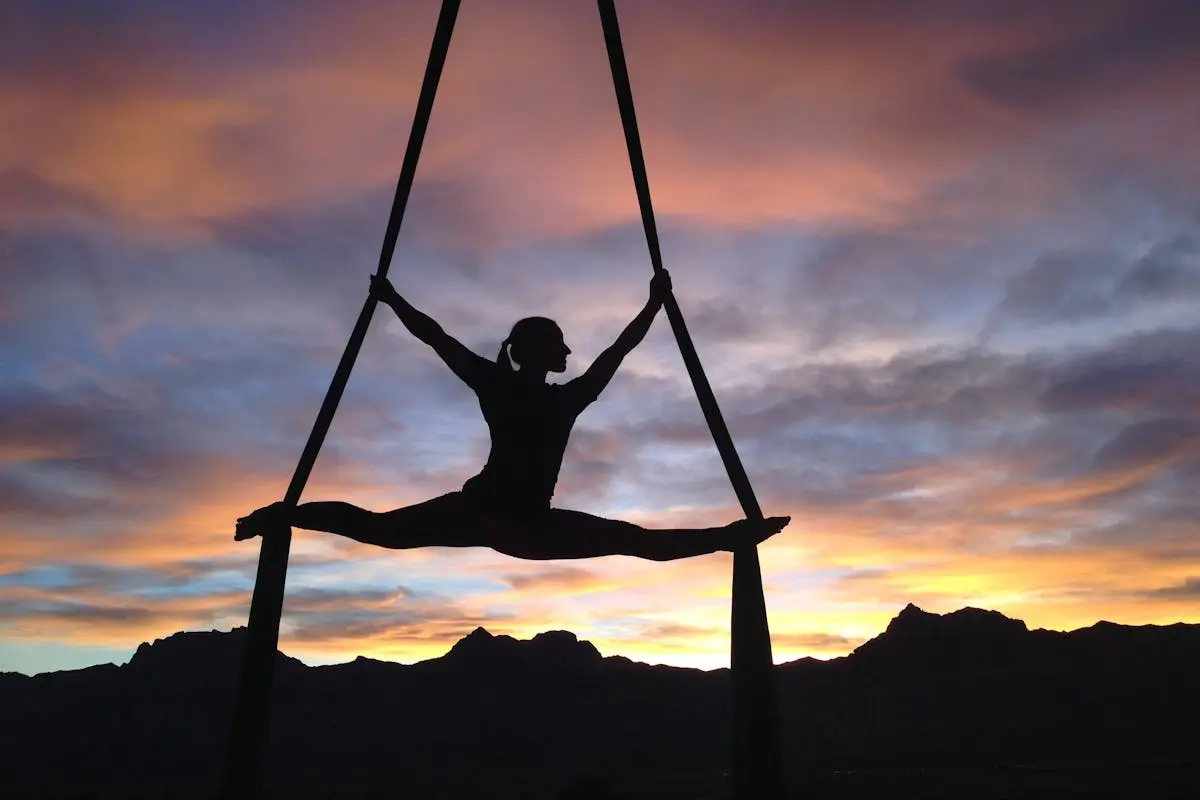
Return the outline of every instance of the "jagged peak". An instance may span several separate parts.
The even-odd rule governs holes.
[[[153,641],[140,644],[124,668],[135,671],[148,670],[182,674],[193,670],[205,672],[214,668],[235,674],[244,652],[249,630],[245,627],[237,627],[227,631],[212,630],[206,631],[181,631]],[[304,663],[277,650],[275,655],[279,661],[293,667],[305,668]]]
[[[899,623],[906,623],[915,620],[924,620],[939,616],[939,615],[929,612],[910,602],[890,621],[888,629]]]
[[[961,632],[971,630],[984,630],[992,632],[1002,632],[1028,631],[1026,624],[1021,620],[1008,617],[1000,612],[968,606],[945,614],[939,614],[926,611],[909,602],[890,622],[885,633],[906,632],[917,630],[926,630],[932,632]]]
[[[468,634],[460,640],[460,643],[466,641],[489,641],[498,638],[481,626],[478,626]]]
[[[581,641],[574,632],[559,630],[542,632],[527,640],[519,640],[507,635],[494,635],[479,626],[456,643],[444,657],[454,661],[484,659],[514,659],[520,661],[544,663],[561,663],[565,661],[601,660],[600,652],[589,642]]]
[[[598,650],[590,641],[580,640],[575,633],[563,630],[557,630],[538,633],[530,643],[541,651],[567,657],[600,660],[602,657]]]
[[[455,658],[494,653],[499,649],[514,641],[511,637],[504,635],[496,636],[481,626],[476,628],[453,645],[443,658]]]
[[[246,635],[247,627],[235,627],[227,632],[213,629],[208,631],[180,631],[161,638],[139,644],[130,660],[129,665],[133,666],[148,659],[159,657],[164,653],[178,653],[184,651],[209,651],[216,645],[239,646]]]
[[[1028,628],[1023,620],[1009,617],[998,611],[968,606],[945,615],[945,619],[977,625],[987,625],[995,629],[1002,628],[1007,630],[1027,632]]]
[[[926,659],[947,657],[953,654],[955,658],[964,657],[971,653],[982,654],[1004,650],[1028,638],[1029,630],[1022,620],[1010,618],[1000,612],[970,607],[943,614],[928,612],[909,602],[891,621],[883,633],[860,646],[853,653],[858,656],[878,657],[888,654],[893,657]]]

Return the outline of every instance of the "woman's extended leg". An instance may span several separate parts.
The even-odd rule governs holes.
[[[238,520],[235,539],[245,539],[288,526],[333,533],[365,543],[392,549],[405,549],[433,546],[467,547],[490,545],[483,537],[480,515],[466,503],[460,492],[453,492],[418,504],[386,512],[374,512],[341,501],[302,502],[289,516],[282,503],[275,503]]]
[[[731,551],[750,544],[757,544],[782,530],[790,521],[790,517],[774,517],[761,521],[739,520],[722,527],[698,529],[648,529],[628,522],[604,518],[572,510],[552,509],[542,518],[525,526],[496,528],[488,532],[490,547],[513,557],[532,560],[579,559],[613,555],[627,555],[655,561],[666,561],[723,551]]]

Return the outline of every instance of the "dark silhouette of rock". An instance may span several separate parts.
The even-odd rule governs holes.
[[[269,774],[283,796],[328,791],[455,797],[625,796],[652,796],[654,790],[721,796],[729,759],[729,673],[646,665],[621,657],[602,657],[595,647],[566,631],[551,631],[523,641],[477,628],[441,657],[408,666],[360,657],[343,665],[312,667],[278,654]],[[995,776],[1018,765],[1153,764],[1157,774],[1170,767],[1200,786],[1193,760],[1200,749],[1200,692],[1193,677],[1200,650],[1200,625],[1126,626],[1103,623],[1069,633],[1035,630],[995,612],[969,608],[939,616],[909,605],[876,637],[847,657],[825,661],[803,659],[777,667],[788,770],[793,782],[814,787],[815,776],[879,774],[879,770],[951,769]],[[0,789],[33,792],[144,791],[210,792],[216,787],[246,630],[228,632],[179,633],[139,647],[129,663],[32,676],[0,673]],[[823,777],[826,794],[837,789]]]
[[[853,654],[860,659],[904,660],[910,666],[921,663],[969,662],[980,659],[997,658],[1004,659],[1025,641],[1029,633],[1024,621],[1011,619],[998,612],[967,607],[945,615],[931,614],[909,603],[890,623],[884,633],[860,646]]]
[[[550,631],[537,634],[532,640],[524,642],[505,635],[495,636],[480,627],[456,643],[447,654],[436,661],[444,665],[463,665],[471,668],[486,661],[494,668],[542,670],[588,669],[599,664],[603,657],[590,642],[580,641],[574,633],[563,631]]]

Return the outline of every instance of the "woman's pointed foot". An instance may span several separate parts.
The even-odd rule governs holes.
[[[762,520],[746,519],[738,520],[730,524],[729,528],[733,536],[734,545],[731,549],[735,550],[743,546],[752,545],[756,546],[783,530],[792,521],[790,516],[768,517]]]
[[[756,543],[756,545],[779,533],[791,523],[791,516],[777,516],[766,518],[763,523],[762,534]]]
[[[234,541],[241,541],[272,532],[289,526],[285,504],[281,501],[259,509],[244,517],[237,518]]]

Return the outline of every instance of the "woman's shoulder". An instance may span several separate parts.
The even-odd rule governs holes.
[[[555,398],[557,402],[568,405],[578,413],[597,398],[598,394],[592,381],[588,380],[586,374],[575,378],[563,384],[554,384]]]
[[[475,388],[477,392],[481,388],[488,388],[506,385],[510,379],[512,372],[504,369],[496,362],[480,358]]]

